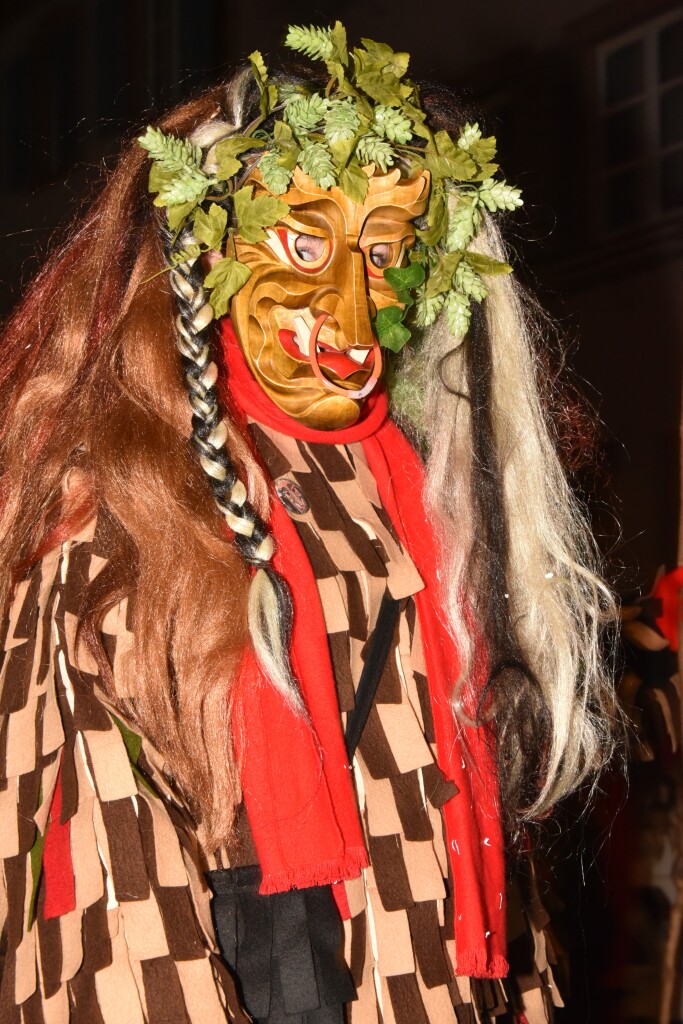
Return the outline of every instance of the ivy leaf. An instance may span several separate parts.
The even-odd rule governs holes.
[[[444,309],[449,329],[451,333],[457,337],[461,337],[465,335],[469,329],[471,314],[470,303],[468,297],[455,291],[450,291],[446,296],[444,305]]]
[[[512,268],[508,263],[496,260],[493,258],[483,254],[471,252],[467,252],[464,257],[470,265],[478,274],[491,275],[508,274],[512,272]]]
[[[481,222],[481,213],[472,201],[460,196],[456,206],[449,214],[446,242],[446,246],[449,251],[465,250],[475,235]]]
[[[431,298],[427,296],[425,290],[422,288],[416,300],[415,311],[415,320],[418,326],[423,327],[429,326],[435,322],[441,309],[444,304],[445,298],[444,294],[437,295]]]
[[[223,316],[227,311],[231,297],[239,291],[249,279],[252,272],[247,266],[232,258],[224,258],[214,264],[205,280],[205,285],[210,291],[209,301],[217,318]]]
[[[360,205],[365,201],[369,185],[369,179],[356,160],[351,160],[346,167],[342,167],[339,176],[339,186],[344,193],[353,201]]]
[[[387,306],[378,310],[375,322],[375,328],[379,344],[395,352],[399,352],[411,337],[410,330],[402,323],[404,312],[399,306]]]
[[[293,50],[304,54],[313,59],[327,60],[332,57],[335,45],[332,36],[332,30],[328,28],[297,26],[289,25],[284,45]]]
[[[489,178],[484,180],[478,190],[478,199],[492,214],[498,210],[513,210],[523,204],[520,189],[509,185],[505,180],[499,181]]]
[[[417,235],[425,245],[430,246],[438,244],[446,230],[448,222],[447,208],[444,193],[433,188],[427,213],[427,229],[417,229]]]
[[[252,243],[263,241],[267,237],[265,228],[273,226],[289,213],[290,208],[287,204],[273,196],[260,196],[252,199],[253,185],[248,185],[237,191],[233,196],[235,214],[237,222],[237,232],[244,241]]]
[[[237,157],[250,150],[261,148],[266,144],[264,140],[243,136],[233,136],[222,140],[215,146],[214,157],[217,165],[216,176],[219,180],[227,180],[241,171],[243,164]]]
[[[361,164],[375,163],[384,174],[394,164],[396,155],[392,146],[386,141],[373,134],[362,135],[356,146],[356,156]]]
[[[453,276],[462,258],[462,253],[458,252],[451,252],[440,257],[438,262],[430,271],[429,278],[426,285],[426,297],[430,299],[451,289],[453,282]]]
[[[433,142],[428,143],[425,151],[426,155],[425,160],[426,165],[436,178],[451,178],[463,181],[471,180],[477,172],[477,166],[474,161],[465,150],[458,148],[453,141],[447,131],[443,130],[436,133],[433,138]]]
[[[309,175],[321,189],[327,189],[336,184],[337,178],[331,155],[327,147],[320,143],[308,142],[302,147],[298,162],[305,174]]]
[[[400,304],[412,304],[413,298],[410,292],[423,284],[425,280],[425,269],[418,263],[413,263],[406,267],[387,268],[384,272],[384,278],[396,294]]]
[[[468,297],[480,302],[487,296],[488,292],[480,276],[471,266],[466,260],[461,260],[456,270],[453,285],[456,291]]]
[[[227,227],[227,210],[215,203],[211,203],[207,213],[200,207],[196,212],[193,223],[193,234],[197,241],[204,244],[211,250],[221,251],[223,242]]]

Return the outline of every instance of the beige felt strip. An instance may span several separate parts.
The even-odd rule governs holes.
[[[345,597],[342,592],[343,588],[343,581],[336,577],[331,577],[317,581],[318,588],[325,619],[326,628],[328,633],[343,632],[348,630],[348,615],[345,605]]]
[[[357,878],[347,880],[344,884],[350,913],[351,917],[355,917],[366,909],[366,905],[365,884],[362,875]]]
[[[105,1024],[146,1024],[137,986],[130,965],[123,935],[120,934],[113,938],[112,945],[113,961],[111,965],[95,974],[95,983],[98,1000],[103,1019]]]
[[[109,560],[92,553],[89,566],[88,577],[90,583],[97,576],[108,563]]]
[[[38,713],[38,702],[35,698],[35,694],[31,692],[27,704],[22,708],[12,713],[9,717],[7,732],[6,763],[7,778],[13,778],[33,772],[36,766],[36,717]]]
[[[53,996],[48,999],[43,999],[41,1006],[43,1017],[43,1024],[63,1024],[70,1019],[70,1011],[67,986],[64,983]],[[119,1018],[118,1024],[121,1024],[122,1018]]]
[[[368,885],[368,894],[371,905],[377,949],[377,968],[382,977],[414,973],[415,967],[407,915],[405,910],[388,912],[384,910],[377,889]]]
[[[79,803],[77,811],[71,820],[70,846],[74,867],[76,907],[82,909],[92,906],[103,896],[105,887],[101,861],[97,847],[97,840],[94,824],[94,799],[81,786],[79,778]],[[77,764],[80,758],[76,758]]]
[[[322,530],[316,522],[313,515],[310,511],[304,517],[310,524],[312,528],[320,538],[325,550],[340,572],[347,571],[357,573],[364,571],[364,565],[344,535],[340,530]]]
[[[126,901],[119,904],[126,941],[132,958],[141,960],[170,955],[161,914],[153,891],[147,900]]]
[[[364,778],[366,797],[366,807],[368,819],[368,831],[371,836],[384,836],[397,834],[402,832],[403,828],[397,808],[391,783],[388,779],[375,779],[368,773]]]
[[[543,994],[540,989],[536,988],[527,991],[521,994],[521,1000],[525,1017],[526,1017],[528,1024],[548,1024],[549,1018],[544,999]]]
[[[15,587],[13,594],[8,617],[9,618],[7,632],[3,647],[4,651],[8,651],[12,649],[28,642],[28,638],[16,635],[17,624],[20,618],[26,596],[30,586],[30,580],[26,579],[19,582]],[[3,671],[3,678],[5,674]]]
[[[165,808],[161,801],[142,791],[137,799],[144,800],[150,811],[152,818],[154,834],[155,859],[159,882],[160,886],[175,887],[186,886],[188,882],[187,872],[179,844],[178,836]]]
[[[411,842],[401,836],[403,855],[413,897],[416,902],[444,899],[446,895],[443,875],[435,854],[431,840],[422,842]]]
[[[433,757],[412,707],[405,702],[399,705],[381,704],[376,705],[380,720],[398,768],[402,774],[433,763]]]
[[[56,666],[53,659],[48,676],[46,691],[46,696],[43,721],[42,748],[42,754],[46,756],[56,751],[64,745],[65,739],[65,733],[56,692]]]
[[[106,732],[91,730],[85,731],[83,734],[93,766],[93,773],[100,799],[104,802],[137,795],[137,785],[131,769],[122,736],[117,727],[112,722],[112,728]]]
[[[260,424],[260,428],[265,435],[270,439],[274,447],[278,449],[289,463],[292,471],[306,473],[310,471],[306,462],[300,452],[296,439],[287,436],[279,433],[271,428]]]
[[[217,989],[217,984],[208,958],[188,961],[176,961],[175,965],[183,992],[187,1011],[191,1024],[224,1024],[226,1015],[220,1001]]]
[[[37,955],[36,944],[37,927],[34,926],[31,930],[24,929],[21,941],[16,951],[15,970],[15,1001],[18,1006],[29,998],[36,991],[37,983],[37,972],[36,959]]]
[[[447,985],[438,985],[432,988],[426,986],[418,967],[416,976],[419,990],[429,1020],[439,1024],[457,1024],[457,1017],[449,989]]]
[[[444,878],[448,877],[449,863],[449,856],[447,851],[443,817],[442,816],[440,810],[435,808],[427,801],[426,805],[429,818],[433,833],[433,837],[432,842],[434,851],[441,874]]]
[[[19,851],[18,798],[18,779],[9,779],[6,790],[0,790],[0,821],[2,825],[0,829],[0,859],[4,859],[17,856]]]
[[[64,982],[72,979],[79,969],[83,961],[82,926],[82,910],[78,908],[59,917],[62,952],[62,962],[60,980]]]

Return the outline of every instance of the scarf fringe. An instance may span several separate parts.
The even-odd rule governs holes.
[[[309,866],[274,872],[264,875],[259,891],[263,896],[292,889],[302,889],[332,884],[359,876],[362,870],[369,866],[368,853],[362,848],[355,848],[347,851],[342,860],[317,863]]]
[[[505,978],[509,971],[509,964],[503,956],[496,954],[489,958],[486,954],[478,950],[468,950],[456,954],[456,972],[458,976],[485,978]]]

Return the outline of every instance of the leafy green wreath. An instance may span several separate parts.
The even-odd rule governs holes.
[[[278,197],[287,192],[296,165],[322,189],[337,186],[356,203],[363,203],[369,185],[363,166],[373,164],[384,173],[400,159],[413,174],[427,168],[431,174],[430,202],[407,266],[383,271],[400,304],[379,309],[374,326],[380,344],[397,353],[411,336],[405,320],[428,327],[443,310],[451,334],[462,338],[469,328],[472,299],[480,303],[488,293],[482,277],[512,271],[508,264],[468,249],[479,230],[483,211],[513,210],[523,204],[519,189],[496,177],[496,138],[483,136],[477,124],[466,124],[457,139],[444,130],[433,132],[426,123],[417,86],[406,77],[410,56],[368,39],[349,53],[345,29],[339,21],[331,28],[289,26],[285,46],[325,65],[330,76],[324,92],[312,92],[295,85],[278,86],[271,81],[261,52],[255,50],[248,59],[260,93],[260,115],[242,135],[229,135],[212,147],[211,174],[207,171],[202,148],[149,126],[139,141],[152,161],[148,185],[156,206],[165,208],[170,229],[179,234],[184,225],[191,225],[193,241],[173,253],[176,264],[211,250],[226,252],[235,233],[248,242],[265,241],[266,231],[289,213],[289,206]],[[234,294],[246,283],[252,271],[237,259],[233,243],[231,252],[212,266],[205,283],[216,317],[224,315]],[[236,186],[259,149],[264,153],[254,161],[270,194],[253,197],[253,185]],[[276,114],[271,131],[263,124]]]

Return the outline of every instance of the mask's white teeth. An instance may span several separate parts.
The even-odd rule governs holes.
[[[301,316],[297,316],[292,319],[296,329],[296,333],[294,339],[302,354],[308,357],[309,355],[311,329],[306,322],[305,318]]]
[[[364,364],[370,352],[370,349],[351,348],[346,354],[352,359],[359,364]]]

